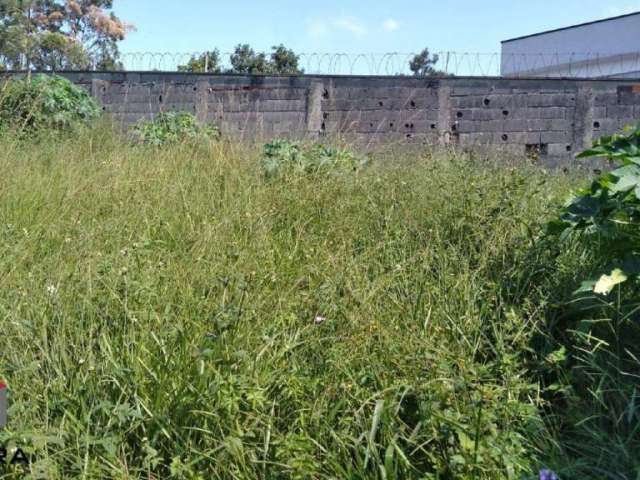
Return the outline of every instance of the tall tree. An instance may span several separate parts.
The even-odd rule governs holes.
[[[442,76],[447,75],[445,72],[438,70],[435,67],[439,60],[439,56],[436,54],[431,54],[427,47],[423,51],[416,55],[414,57],[410,62],[409,66],[414,76]]]
[[[284,45],[280,44],[281,45],[272,47],[271,60],[271,66],[273,73],[285,75],[297,75],[305,72],[299,67],[299,57],[292,49],[287,49]]]
[[[133,27],[118,18],[113,12],[113,0],[0,0],[0,62],[5,68],[62,69],[80,69],[92,67],[99,69],[107,69],[117,67],[119,54],[117,45]]]
[[[231,68],[228,73],[247,74],[267,74],[271,73],[270,66],[265,53],[257,53],[247,44],[240,44],[236,46],[234,53],[230,56]]]
[[[229,73],[252,74],[271,74],[294,75],[302,74],[303,70],[299,68],[299,56],[289,49],[282,45],[272,47],[272,52],[269,57],[264,53],[257,53],[247,44],[237,46],[230,59],[232,67]]]
[[[178,66],[178,72],[217,73],[222,73],[221,58],[220,52],[217,48],[192,57],[187,64]]]
[[[292,50],[282,45],[272,47],[272,51],[269,55],[257,52],[247,44],[238,44],[230,58],[231,68],[226,69],[224,73],[254,75],[265,74],[298,75],[305,72],[299,67],[299,56]],[[223,72],[220,50],[215,49],[192,57],[187,64],[178,66],[178,71],[185,72],[200,72],[219,73]]]

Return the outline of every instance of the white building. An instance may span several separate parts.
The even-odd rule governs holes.
[[[583,78],[587,77],[600,78],[606,77],[617,78],[640,78],[640,12],[634,13],[506,40],[502,42],[501,71],[502,76],[525,77],[560,77]]]

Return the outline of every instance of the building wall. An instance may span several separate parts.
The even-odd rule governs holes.
[[[590,145],[594,137],[614,133],[626,125],[640,121],[640,82],[621,80],[566,80],[483,78],[348,77],[309,76],[295,77],[264,77],[130,72],[126,73],[66,73],[67,77],[91,91],[107,112],[124,125],[131,125],[143,119],[152,119],[158,112],[176,110],[192,112],[202,121],[217,125],[226,135],[243,140],[261,140],[276,137],[343,138],[367,147],[390,143],[444,145],[466,148],[488,147],[516,155],[537,154],[544,163],[565,165],[574,162],[574,154]]]
[[[640,14],[637,14],[521,38],[503,42],[501,72],[502,76],[531,75],[580,78],[607,77],[624,77],[629,78],[633,75],[640,79]]]

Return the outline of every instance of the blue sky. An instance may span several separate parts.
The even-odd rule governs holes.
[[[482,52],[499,52],[501,40],[540,31],[640,10],[640,0],[540,0],[534,1],[512,0],[420,0],[327,0],[317,1],[295,0],[244,0],[240,1],[188,0],[114,0],[115,12],[123,19],[134,24],[137,29],[122,44],[122,52],[193,52],[216,48],[228,53],[238,42],[248,43],[258,50],[267,50],[273,45],[282,43],[298,52],[364,53],[415,52],[427,46],[433,51]]]
[[[122,55],[125,67],[132,70],[173,70],[177,65],[186,63],[192,53],[218,48],[223,53],[231,52],[237,43],[248,43],[257,51],[269,51],[273,45],[283,44],[299,53],[308,54],[301,56],[301,66],[308,73],[384,74],[407,73],[409,56],[382,57],[378,56],[362,57],[354,54],[415,53],[427,47],[433,52],[458,52],[453,55],[442,55],[437,67],[458,75],[499,75],[499,55],[459,55],[463,52],[495,54],[500,51],[501,40],[640,10],[640,0],[438,0],[325,0],[319,1],[297,0],[190,0],[114,0],[114,10],[122,19],[135,25],[136,29],[121,45],[121,52],[165,52],[185,54],[156,56]],[[346,53],[350,56],[314,56],[313,53]],[[228,56],[224,56],[223,64],[228,65]]]

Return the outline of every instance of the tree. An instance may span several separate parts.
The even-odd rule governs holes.
[[[248,44],[238,44],[230,58],[231,68],[223,70],[220,51],[217,49],[192,56],[187,64],[178,66],[178,71],[182,72],[215,73],[221,73],[255,75],[265,74],[288,75],[299,75],[305,72],[299,68],[299,56],[292,50],[282,45],[272,47],[270,55],[255,52]]]
[[[431,55],[429,49],[425,48],[422,52],[414,56],[409,65],[410,69],[413,73],[414,76],[447,76],[446,72],[438,70],[435,67],[439,60],[439,56],[436,54]]]
[[[193,56],[186,65],[182,65],[178,66],[178,72],[213,73],[222,73],[221,58],[218,48],[212,51],[205,52],[200,55]]]
[[[231,56],[230,60],[232,68],[228,71],[229,73],[246,74],[271,74],[269,62],[267,60],[266,54],[262,53],[257,53],[247,44],[240,44],[236,46],[234,53]]]
[[[299,56],[295,54],[293,50],[287,48],[281,44],[281,45],[272,47],[273,52],[271,54],[271,66],[273,73],[285,75],[295,75],[304,74],[303,70],[299,68]]]
[[[247,44],[237,46],[230,60],[232,67],[228,73],[247,74],[267,74],[298,75],[304,73],[299,67],[299,56],[289,49],[282,45],[272,47],[272,52],[269,57],[264,53],[257,53]]]
[[[120,19],[112,12],[113,0],[0,0],[0,63],[11,69],[22,69],[27,68],[47,70],[66,69],[83,69],[92,67],[98,69],[109,69],[118,67],[119,52],[117,45],[133,27]]]

